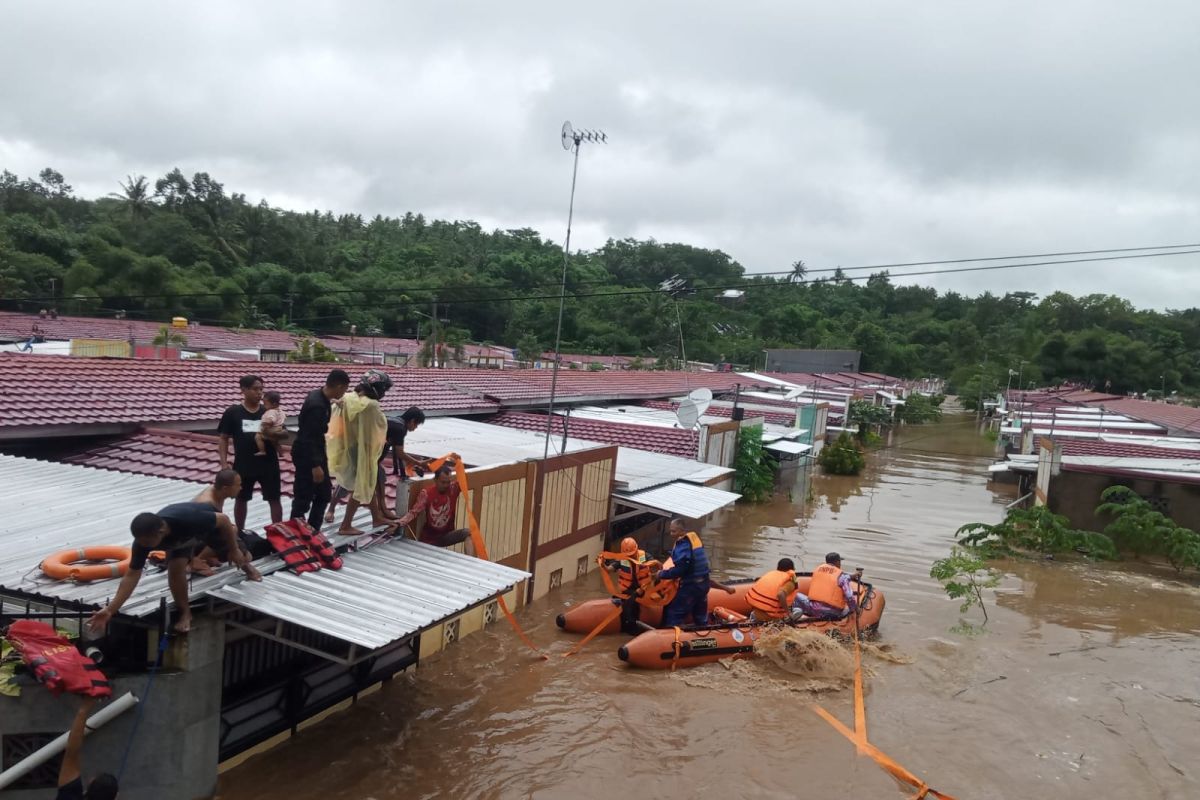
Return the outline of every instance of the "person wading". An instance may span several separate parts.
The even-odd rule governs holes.
[[[614,597],[613,602],[622,605],[621,626],[626,633],[635,634],[641,632],[637,624],[640,614],[640,605],[637,601],[638,590],[649,586],[652,582],[652,574],[645,551],[639,548],[636,540],[631,537],[626,537],[621,542],[620,551],[624,558],[618,561],[605,561],[604,568],[617,575],[619,589],[622,597]]]
[[[669,530],[674,539],[674,546],[671,553],[672,566],[657,573],[657,580],[678,579],[679,587],[674,599],[664,608],[662,624],[666,627],[682,626],[690,614],[694,625],[703,626],[708,625],[708,591],[711,585],[732,594],[735,590],[711,580],[708,557],[698,534],[687,531],[683,519],[677,518],[671,520]]]
[[[269,444],[266,455],[257,456],[256,436],[261,428],[261,421],[266,409],[262,404],[263,382],[257,375],[245,375],[238,381],[243,397],[242,403],[231,406],[224,412],[218,427],[219,438],[218,447],[220,469],[229,468],[228,448],[231,439],[234,447],[233,467],[241,477],[243,487],[235,499],[234,520],[238,531],[244,530],[248,504],[256,485],[260,485],[262,498],[269,504],[272,523],[282,521],[280,466],[276,446]]]

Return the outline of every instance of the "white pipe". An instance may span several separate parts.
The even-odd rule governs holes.
[[[4,789],[34,769],[43,764],[64,750],[70,732],[64,733],[0,774],[0,789]],[[129,691],[123,696],[103,707],[89,718],[85,730],[85,736],[136,705],[139,700]]]

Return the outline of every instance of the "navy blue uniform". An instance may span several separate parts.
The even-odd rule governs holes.
[[[708,609],[707,605],[710,575],[710,566],[702,542],[693,531],[678,539],[671,553],[672,567],[661,571],[658,576],[659,580],[679,579],[679,588],[675,598],[664,608],[663,621],[664,626],[671,627],[682,625],[690,613],[694,624],[702,626],[708,624]]]

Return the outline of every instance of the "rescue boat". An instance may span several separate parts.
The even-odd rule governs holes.
[[[607,597],[584,601],[576,604],[557,616],[557,626],[567,632],[588,634],[614,612],[614,598]],[[752,610],[746,595],[755,581],[751,580],[725,581],[726,586],[735,589],[733,594],[714,588],[709,590],[708,601],[710,609],[720,606],[746,615]],[[640,608],[639,621],[654,627],[660,626],[662,619],[662,607],[645,605]],[[613,618],[599,631],[602,635],[620,633],[620,618]]]
[[[671,669],[714,662],[726,658],[739,659],[753,657],[755,644],[766,632],[782,625],[821,632],[834,636],[850,638],[858,633],[867,636],[876,634],[886,602],[883,593],[863,582],[859,587],[860,613],[837,620],[804,619],[798,622],[768,621],[764,622],[750,621],[743,613],[724,607],[714,608],[710,615],[721,621],[704,628],[695,627],[663,629],[643,632],[618,649],[617,656],[632,666],[647,669]],[[798,576],[802,592],[806,590],[808,577]]]

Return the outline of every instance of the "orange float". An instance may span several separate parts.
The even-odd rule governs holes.
[[[558,615],[556,622],[559,628],[571,633],[588,633],[601,623],[613,612],[614,600],[610,597],[584,601],[575,605]],[[713,588],[709,590],[708,603],[710,608],[721,606],[748,614],[752,609],[746,596],[754,580],[724,582],[736,591],[732,594]],[[656,628],[662,621],[662,607],[658,605],[642,605],[638,620]],[[614,634],[620,632],[620,619],[613,618],[599,633]]]
[[[93,546],[82,548],[63,550],[48,557],[41,563],[41,569],[48,577],[59,580],[90,581],[121,577],[128,571],[131,559],[131,548],[117,546]],[[107,562],[82,565],[77,562]]]
[[[831,635],[852,638],[855,634],[855,625],[865,635],[876,634],[885,605],[884,595],[867,583],[861,583],[858,590],[861,609],[856,623],[854,614],[838,620],[810,620],[793,623],[748,621],[741,612],[727,607],[714,608],[710,615],[723,621],[705,628],[682,628],[662,629],[643,632],[618,649],[618,657],[632,666],[648,669],[671,669],[714,662],[726,658],[740,659],[754,656],[755,642],[767,631],[782,625],[822,632]],[[801,592],[807,591],[808,576],[798,576]]]

